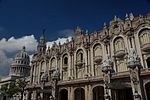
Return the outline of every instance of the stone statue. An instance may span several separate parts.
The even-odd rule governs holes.
[[[141,64],[140,63],[140,59],[137,54],[135,50],[136,49],[131,48],[129,51],[128,58],[128,62],[127,63],[129,68],[135,68],[136,66],[140,66]]]
[[[48,73],[46,72],[44,72],[41,77],[41,81],[45,82],[48,81]]]
[[[52,78],[54,80],[59,80],[60,78],[60,74],[58,69],[57,68],[53,71]]]
[[[108,54],[105,59],[105,61],[104,59],[102,66],[103,64],[102,71],[105,72],[112,71],[112,69],[113,63],[111,58]]]

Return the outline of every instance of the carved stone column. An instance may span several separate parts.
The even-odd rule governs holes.
[[[53,86],[52,91],[52,95],[51,100],[58,100],[58,88],[57,84],[60,79],[60,74],[58,70],[59,69],[55,69],[55,70],[52,75],[52,80],[53,80],[52,84]]]
[[[131,48],[128,55],[128,59],[127,66],[130,70],[130,77],[131,83],[133,94],[133,96],[134,100],[145,100],[145,98],[142,84],[141,83],[142,80],[140,78],[140,74],[141,70],[140,72],[141,66],[140,59],[137,54],[135,50],[132,48]]]
[[[114,71],[112,67],[113,65],[113,63],[110,57],[110,56],[107,55],[104,61],[103,62],[102,72],[104,73],[103,82],[104,80],[104,94],[105,100],[111,100],[112,99],[111,94],[111,90],[109,89],[109,85],[111,81],[110,82],[111,77],[111,73]]]

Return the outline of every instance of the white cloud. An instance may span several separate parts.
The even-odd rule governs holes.
[[[37,45],[37,41],[34,36],[35,35],[31,35],[29,36],[25,36],[20,38],[14,39],[16,38],[12,37],[7,40],[4,38],[0,40],[0,50],[8,52],[13,52],[19,50],[24,46],[26,46],[27,50],[27,51],[31,51],[35,50],[35,49]]]
[[[34,36],[35,35],[29,35],[31,36],[26,36],[19,38],[15,39],[17,38],[12,37],[7,40],[6,38],[1,39],[0,42],[0,70],[3,72],[0,72],[0,74],[5,75],[6,75],[6,72],[8,75],[10,65],[12,61],[12,58],[9,58],[7,54],[9,51],[9,54],[14,54],[14,52],[15,52],[22,49],[23,45],[24,47],[25,45],[28,52],[30,51],[34,51],[35,50],[37,45],[37,41]]]
[[[49,42],[47,42],[47,47],[52,47],[52,46],[54,43],[55,41],[57,45],[58,43],[59,45],[59,42],[62,44],[66,43],[67,39],[70,41],[72,37],[67,37],[69,38],[58,38],[57,40]]]
[[[0,51],[0,67],[6,66],[6,65],[11,63],[12,59],[13,58],[8,58],[3,51]]]
[[[7,40],[6,38],[1,39],[0,42],[0,70],[4,71],[2,72],[0,72],[1,75],[6,75],[5,73],[7,72],[8,75],[10,65],[12,61],[12,60],[13,59],[8,57],[7,53],[15,55],[14,53],[19,50],[21,50],[23,46],[26,46],[27,52],[31,52],[35,51],[38,43],[34,36],[35,35],[31,35],[29,36],[24,36],[20,38],[18,38],[12,37]],[[67,40],[68,39],[70,42],[71,38],[72,37],[67,37],[69,38],[59,38],[57,40],[49,42],[47,42],[47,46],[50,46],[50,48],[55,41],[58,45],[59,42],[62,44],[66,42]],[[31,60],[32,56],[32,55],[29,55]]]

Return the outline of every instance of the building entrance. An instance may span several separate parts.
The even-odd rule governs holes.
[[[65,89],[61,90],[60,93],[59,100],[68,100],[68,91]]]
[[[77,88],[74,92],[74,100],[85,100],[85,90],[82,88]]]
[[[104,88],[101,86],[96,86],[98,87],[94,87],[93,90],[93,100],[104,100]]]
[[[126,88],[124,89],[113,89],[112,92],[112,100],[133,100],[133,97],[132,88]]]
[[[150,100],[150,82],[146,84],[145,87],[147,96],[147,100]]]

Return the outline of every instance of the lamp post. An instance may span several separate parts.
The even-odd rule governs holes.
[[[104,80],[103,78],[104,82],[104,94],[105,100],[111,100],[111,92],[109,88],[110,81],[111,77],[111,73],[115,71],[113,70],[112,66],[113,68],[113,63],[111,57],[107,55],[105,59],[103,61],[102,67],[102,71],[104,74]]]
[[[144,100],[144,97],[142,89],[143,89],[142,85],[141,84],[140,74],[141,70],[139,69],[141,69],[141,65],[139,56],[138,56],[136,51],[134,50],[136,49],[131,48],[128,55],[127,67],[130,69],[130,76],[131,84],[133,92],[133,96],[134,100]]]
[[[60,74],[58,70],[59,69],[55,69],[53,72],[52,77],[53,83],[52,96],[51,98],[50,96],[50,100],[58,100],[58,91],[57,84],[60,79]]]

